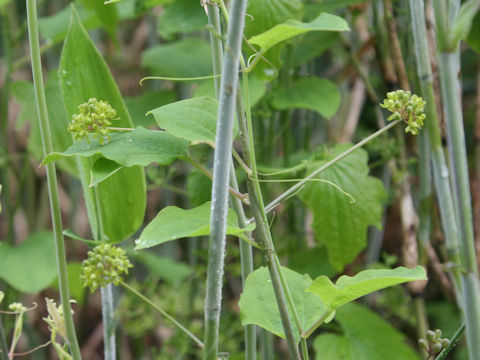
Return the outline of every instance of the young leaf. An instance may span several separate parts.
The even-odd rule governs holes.
[[[166,132],[161,132],[149,130],[142,127],[138,127],[133,131],[129,132],[115,133],[111,135],[111,139],[107,144],[102,145],[97,141],[92,141],[89,145],[86,140],[82,140],[75,143],[62,153],[55,152],[50,154],[45,157],[42,164],[44,165],[62,158],[76,156],[87,157],[93,157],[99,154],[105,158],[113,161],[124,167],[131,167],[136,165],[144,167],[155,161],[161,165],[168,165],[178,158],[187,156],[188,146],[188,142],[180,138],[174,136]]]
[[[148,248],[170,241],[182,238],[190,237],[205,236],[210,234],[210,202],[207,202],[202,205],[189,210],[185,210],[174,206],[170,206],[162,209],[152,221],[145,228],[139,238],[135,241],[136,245],[135,250]],[[243,229],[238,227],[238,221],[235,213],[230,209],[228,214],[227,225],[227,234],[238,236],[247,231],[253,231],[255,224],[251,224]]]
[[[175,102],[155,109],[149,112],[153,115],[159,127],[165,129],[170,133],[178,137],[183,138],[191,142],[202,142],[215,143],[216,126],[218,103],[216,99],[208,97],[198,97]]]
[[[345,20],[335,15],[325,13],[321,13],[319,16],[309,23],[305,23],[295,20],[289,20],[281,24],[277,25],[263,33],[255,36],[249,39],[250,43],[257,45],[261,48],[261,52],[264,53],[272,47],[281,42],[296,36],[312,31],[350,31],[349,27]]]
[[[142,62],[142,66],[147,67],[153,71],[155,76],[176,77],[190,77],[207,76],[212,74],[211,48],[208,42],[198,38],[189,37],[178,41],[152,47],[143,52]]]
[[[57,275],[55,251],[52,232],[37,232],[30,235],[21,245],[14,247],[5,243],[0,243],[0,277],[11,286],[18,291],[26,293],[35,293],[45,289],[54,281]]]
[[[381,181],[368,175],[369,170],[367,161],[368,157],[367,152],[361,149],[354,152],[336,164],[327,169],[319,175],[319,178],[324,179],[338,186],[339,188],[323,182],[310,182],[298,196],[312,209],[314,216],[313,228],[318,241],[325,244],[328,250],[331,263],[339,271],[343,269],[345,265],[350,263],[366,245],[367,226],[372,225],[381,227],[382,202],[385,197],[385,191]],[[351,145],[343,144],[338,146],[333,150],[332,158],[346,150]],[[316,164],[315,168],[324,163]]]
[[[260,267],[248,276],[245,283],[245,287],[239,302],[242,325],[255,324],[267,330],[280,337],[285,338],[282,323],[269,273],[267,267]],[[295,306],[299,316],[301,325],[304,330],[312,326],[319,317],[325,312],[326,308],[316,295],[306,292],[305,289],[313,283],[309,275],[302,275],[285,267],[281,267],[292,295]],[[289,310],[289,314],[294,331],[297,342],[300,337],[295,321],[293,320],[291,307]]]
[[[420,360],[419,355],[410,347],[406,343],[406,337],[395,329],[378,315],[362,306],[354,303],[350,303],[338,310],[335,318],[341,329],[341,333],[323,333],[315,338],[313,344],[316,355],[315,360],[321,360],[325,359],[334,360]]]
[[[72,8],[72,17],[68,33],[63,47],[59,70],[61,91],[68,116],[65,123],[66,128],[68,124],[67,120],[79,112],[79,105],[84,103],[93,98],[108,102],[117,112],[119,120],[116,121],[115,126],[122,127],[132,127],[131,119],[117,87],[107,65],[88,36],[74,8]],[[103,240],[114,242],[122,241],[138,229],[142,222],[146,203],[146,189],[143,169],[138,167],[123,168],[97,186],[96,192],[100,201],[100,211],[103,224],[104,236]],[[88,187],[90,182],[90,159],[81,159],[81,178],[85,196],[91,200],[86,203],[91,205],[96,201],[92,190]],[[87,205],[88,212],[93,234],[98,232],[95,210],[92,206]]]
[[[321,115],[327,118],[331,118],[337,111],[341,101],[340,92],[335,84],[328,80],[314,77],[310,77],[297,81],[289,87],[279,87],[274,90],[272,96],[272,103],[273,107],[279,110],[294,108],[301,108],[313,110],[317,112]]]
[[[346,275],[342,276],[333,284],[328,277],[322,275],[316,278],[306,291],[316,294],[330,310],[335,310],[341,306],[358,298],[378,290],[395,285],[411,281],[426,280],[426,275],[425,271],[420,265],[413,269],[408,269],[404,267],[400,267],[393,269],[372,269],[363,271],[352,277]]]

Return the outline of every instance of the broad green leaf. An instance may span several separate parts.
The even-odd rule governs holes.
[[[306,291],[316,294],[330,310],[335,310],[341,306],[358,298],[381,289],[410,281],[427,280],[425,271],[420,265],[415,268],[411,269],[403,267],[398,267],[394,269],[373,269],[362,271],[352,277],[346,275],[342,276],[333,284],[328,277],[323,275],[316,278]]]
[[[208,42],[199,38],[189,37],[178,41],[160,45],[154,46],[143,52],[142,61],[142,66],[149,68],[154,76],[175,77],[190,77],[207,76],[212,74],[212,69],[211,48]]]
[[[192,206],[199,206],[204,203],[211,200],[212,180],[198,170],[194,169],[188,174],[187,181],[187,186],[188,198]]]
[[[452,27],[452,31],[455,37],[455,40],[459,40],[464,39],[468,36],[474,18],[478,12],[480,8],[480,2],[477,0],[470,0],[463,3],[458,13],[453,22]]]
[[[189,210],[185,210],[174,206],[170,206],[162,209],[152,221],[146,226],[139,238],[135,241],[136,245],[135,250],[148,248],[170,241],[182,238],[202,236],[210,235],[210,202],[206,202],[205,204]],[[227,223],[227,234],[236,236],[240,236],[246,231],[253,231],[255,224],[251,224],[247,227],[243,229],[238,227],[238,220],[235,213],[229,208]]]
[[[333,48],[335,44],[338,44],[339,34],[338,32],[332,32],[326,31],[322,32],[315,31],[306,34],[300,37],[298,42],[295,43],[291,54],[291,66],[295,67],[308,62],[322,55],[325,51]]]
[[[108,33],[113,40],[117,41],[116,32],[116,27],[119,20],[118,16],[117,7],[115,4],[105,5],[103,1],[93,0],[80,0],[83,5],[89,10],[93,11],[97,16]]]
[[[278,87],[273,91],[272,98],[272,103],[273,107],[279,110],[294,108],[302,108],[316,111],[321,115],[327,118],[331,118],[337,111],[341,101],[340,93],[336,85],[329,80],[313,77],[308,77],[300,80],[294,83],[289,87]]]
[[[188,146],[188,142],[182,139],[165,132],[149,130],[142,127],[138,127],[133,131],[129,132],[115,133],[111,135],[111,139],[106,145],[101,145],[96,139],[92,139],[89,144],[85,139],[77,142],[61,153],[55,152],[46,156],[42,164],[44,165],[62,158],[78,156],[85,157],[93,157],[96,155],[100,155],[125,167],[131,167],[136,165],[144,167],[155,161],[161,165],[168,165],[178,158],[187,156]]]
[[[117,112],[119,118],[115,125],[119,127],[132,127],[132,123],[126,107],[107,65],[97,50],[83,27],[77,14],[73,9],[71,22],[62,52],[59,71],[60,77],[60,86],[68,116],[65,123],[75,114],[79,111],[78,106],[93,97],[108,102]],[[123,168],[98,185],[95,189],[97,197],[94,196],[93,190],[89,188],[91,159],[80,158],[81,178],[87,205],[87,209],[93,234],[98,233],[98,226],[94,208],[95,198],[99,198],[101,218],[103,222],[104,235],[103,240],[114,242],[122,241],[136,231],[143,221],[146,202],[146,189],[143,169],[139,167]]]
[[[345,20],[335,15],[326,13],[322,13],[312,21],[308,23],[301,22],[296,20],[289,20],[281,24],[277,25],[263,33],[252,37],[249,40],[250,43],[260,46],[262,54],[272,47],[281,42],[296,36],[312,31],[346,31],[350,30],[348,25]]]
[[[476,54],[480,54],[480,12],[478,12],[476,16],[473,18],[471,28],[470,27],[470,32],[466,40],[470,47],[478,53]]]
[[[285,338],[282,324],[269,272],[266,267],[260,267],[248,276],[246,280],[244,289],[239,302],[242,325],[255,324],[267,330],[280,337]],[[310,328],[325,311],[326,307],[315,294],[305,292],[305,289],[313,283],[309,275],[302,275],[285,267],[281,267],[291,293],[299,318],[303,330]],[[289,307],[289,314],[296,340],[299,341],[300,335],[292,316],[292,311]]]
[[[361,3],[367,3],[372,1],[370,0],[323,0],[320,2],[316,2],[310,3],[305,5],[305,14],[307,18],[313,18],[312,14],[316,14],[320,12],[333,12],[340,9],[345,8],[349,6]]]
[[[86,289],[83,285],[79,275],[82,273],[81,265],[83,264],[80,262],[69,262],[67,266],[68,281],[71,297],[74,300],[80,305],[83,305],[85,301],[85,297]],[[58,278],[52,285],[52,287],[58,290]]]
[[[329,261],[328,257],[328,253],[325,247],[316,247],[303,250],[298,250],[290,254],[288,258],[288,266],[289,268],[298,272],[307,274],[314,278],[321,275],[332,277],[337,273]]]
[[[63,105],[62,97],[58,83],[58,75],[54,72],[49,72],[45,86],[45,90],[49,120],[50,133],[52,138],[53,147],[54,151],[61,151],[72,144],[72,139],[67,129],[65,122],[68,116]],[[34,156],[37,161],[40,161],[43,155],[39,124],[35,104],[32,100],[34,96],[33,84],[25,81],[20,81],[12,84],[12,91],[17,100],[21,103],[22,108],[17,121],[16,126],[23,125],[27,120],[30,124],[28,143],[28,150]],[[79,176],[75,159],[65,159],[58,163],[60,168],[77,177]]]
[[[134,126],[142,126],[146,128],[156,124],[152,116],[146,116],[147,112],[153,108],[171,103],[176,100],[176,95],[174,91],[168,90],[160,90],[156,91],[147,91],[136,97],[125,97],[124,100],[132,119]]]
[[[148,268],[150,275],[157,276],[162,279],[173,285],[178,284],[188,276],[192,271],[192,269],[184,263],[178,262],[173,260],[169,257],[157,255],[151,251],[144,250],[146,251],[128,251],[129,257],[139,262]]]
[[[122,169],[122,166],[116,162],[103,157],[101,157],[95,160],[91,168],[90,175],[91,177],[89,186],[94,186],[105,180],[117,172]]]
[[[169,5],[165,6],[165,8],[158,20],[158,28],[159,34],[165,38],[170,39],[177,33],[189,33],[204,28],[207,23],[207,15],[198,0],[177,0]]]
[[[321,173],[318,177],[336,185],[320,182],[312,182],[307,184],[299,196],[311,209],[314,215],[313,227],[317,240],[327,246],[331,264],[340,272],[346,265],[352,262],[359,253],[366,245],[367,228],[370,224],[381,228],[382,203],[386,195],[382,182],[376,178],[368,176],[369,169],[367,152],[361,149],[356,151]],[[336,146],[330,158],[332,158],[344,152],[351,145],[343,144]],[[323,161],[315,165],[316,169],[327,161]]]
[[[266,31],[276,25],[290,19],[299,19],[303,9],[303,3],[299,0],[256,0],[254,1],[249,1],[247,7],[247,15],[245,19],[245,26],[244,33],[247,38]]]
[[[198,97],[175,102],[152,110],[148,113],[153,115],[159,127],[178,137],[183,138],[191,142],[200,142],[215,143],[216,124],[217,120],[218,103],[216,99],[208,97]]]
[[[11,286],[20,292],[29,293],[35,293],[43,290],[49,286],[55,279],[57,275],[55,251],[53,233],[49,232],[36,232],[28,237],[25,241],[18,246],[14,247],[5,243],[0,243],[0,277]]]
[[[0,0],[0,8],[8,4],[11,0]],[[0,301],[1,303],[1,299]]]
[[[313,346],[316,354],[315,360],[383,360],[387,359],[392,360],[420,360],[419,356],[406,342],[406,337],[395,329],[378,315],[362,306],[354,303],[350,303],[338,310],[336,316],[336,320],[340,326],[341,333],[322,333],[314,339]]]

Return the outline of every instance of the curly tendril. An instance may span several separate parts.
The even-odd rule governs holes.
[[[113,120],[117,120],[117,113],[107,101],[100,101],[95,98],[90,98],[87,103],[79,104],[79,109],[80,113],[72,115],[72,121],[68,127],[68,131],[72,133],[75,140],[80,140],[84,138],[89,142],[89,134],[93,134],[93,137],[98,138],[99,142],[103,145],[106,140],[110,140],[109,131],[109,127],[112,123]]]
[[[88,257],[82,264],[82,271],[80,278],[84,287],[88,287],[92,293],[99,287],[105,287],[108,283],[120,284],[123,274],[128,274],[128,269],[133,266],[127,258],[125,250],[108,244],[102,244],[97,246],[91,251],[88,252]]]
[[[388,92],[387,97],[380,106],[386,109],[393,113],[386,119],[390,121],[397,120],[402,120],[408,124],[404,132],[409,132],[416,136],[423,127],[424,121],[426,117],[424,113],[424,107],[426,103],[422,98],[408,91],[400,90]]]

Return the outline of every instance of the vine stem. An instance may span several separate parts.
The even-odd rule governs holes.
[[[193,340],[200,348],[204,348],[204,345],[200,339],[199,339],[191,332],[174,318],[170,315],[158,305],[153,302],[145,296],[135,289],[123,281],[121,280],[120,285],[137,296],[146,303],[152,307],[177,326],[181,330]]]
[[[245,104],[245,111],[243,110],[241,102],[237,105],[237,115],[241,136],[243,150],[247,164],[251,170],[251,177],[249,176],[247,181],[250,196],[251,196],[250,202],[256,225],[256,234],[259,239],[264,251],[280,315],[287,343],[290,358],[296,360],[301,359],[295,339],[290,319],[283,286],[280,274],[282,268],[278,268],[275,260],[276,254],[267,218],[258,176],[253,138],[253,130],[248,84],[248,73],[243,76],[243,89]],[[241,65],[243,69],[247,66],[241,57]]]
[[[399,120],[393,121],[381,129],[372,134],[350,148],[344,152],[314,171],[289,189],[280,195],[271,202],[265,207],[265,212],[268,213],[274,209],[280,202],[290,197],[295,194],[309,181],[328,168],[346,157],[370,141],[384,133],[402,121],[401,119]]]
[[[62,223],[55,164],[46,164],[47,181],[55,245],[59,288],[65,323],[69,348],[74,360],[81,360],[81,355],[75,330],[70,302],[70,296],[68,283],[67,264],[63,234],[63,225]],[[54,151],[51,136],[44,88],[38,30],[37,19],[36,0],[26,0],[29,39],[36,106],[39,121],[43,152],[44,156]]]
[[[233,0],[231,4],[231,20],[228,27],[226,48],[223,57],[216,139],[212,188],[212,198],[209,241],[205,306],[204,347],[203,360],[217,360],[218,354],[219,322],[221,307],[221,298],[225,249],[226,225],[228,206],[228,195],[231,160],[231,153],[236,92],[238,80],[238,68],[246,7],[246,0]]]
[[[222,0],[217,6],[211,3],[206,4],[206,8],[208,17],[209,24],[213,30],[210,34],[210,38],[212,53],[214,79],[216,97],[218,98],[220,93],[221,81],[220,77],[222,68],[222,63],[223,49],[221,37],[222,31],[220,23],[219,5],[224,11],[225,22],[229,22],[228,14]],[[248,225],[244,209],[242,203],[243,200],[235,196],[232,192],[239,193],[239,189],[234,167],[233,161],[230,162],[230,202],[233,209],[237,215],[240,227],[245,227]],[[253,272],[253,257],[252,246],[241,239],[239,239],[242,285],[244,286],[247,276]],[[245,325],[244,331],[245,347],[245,360],[255,360],[257,355],[256,342],[256,330],[255,325]],[[247,238],[251,240],[251,233],[246,233]],[[239,91],[237,91],[237,104],[238,102]]]

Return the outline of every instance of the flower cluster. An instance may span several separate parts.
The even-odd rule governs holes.
[[[439,353],[450,344],[450,340],[447,338],[441,338],[442,332],[440,329],[436,329],[435,331],[429,330],[426,333],[426,339],[421,338],[418,341],[419,346],[425,350],[429,355],[434,355]]]
[[[99,286],[103,287],[110,283],[117,285],[122,281],[122,274],[128,274],[128,268],[133,267],[128,259],[124,250],[106,243],[96,246],[93,250],[88,252],[88,257],[82,264],[82,271],[80,278],[84,287],[89,287],[92,294]]]
[[[80,140],[86,138],[89,143],[89,134],[93,134],[94,137],[98,138],[99,142],[103,145],[105,139],[109,140],[110,139],[108,127],[111,125],[113,120],[117,120],[117,113],[108,102],[100,101],[95,98],[90,98],[87,103],[79,105],[80,114],[74,114],[71,122],[68,127],[68,131],[71,132],[76,140]]]
[[[398,90],[396,91],[388,92],[387,97],[380,106],[388,110],[393,113],[388,118],[389,121],[394,120],[402,120],[407,123],[406,132],[410,132],[414,135],[418,134],[418,132],[423,126],[424,121],[426,117],[424,113],[424,107],[426,103],[422,98],[414,94],[412,95],[410,91]]]

